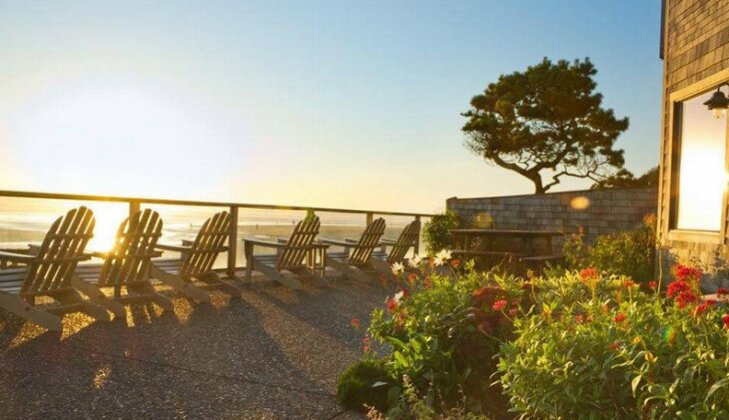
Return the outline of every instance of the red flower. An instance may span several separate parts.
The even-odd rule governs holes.
[[[719,287],[717,290],[717,294],[718,296],[729,295],[729,288],[727,288]]]
[[[611,344],[610,347],[612,350],[616,350],[620,348],[621,344],[621,343],[616,341]]]
[[[370,349],[370,338],[369,336],[365,336],[363,339],[363,350],[364,352],[368,352]]]
[[[575,315],[574,318],[576,323],[580,324],[584,322],[584,315]]]
[[[351,326],[355,328],[359,328],[361,324],[360,320],[357,318],[353,318],[350,322]]]
[[[596,269],[592,267],[587,267],[580,271],[580,276],[582,280],[586,280],[594,278],[597,278],[599,274],[597,270],[598,269]]]
[[[678,307],[682,309],[686,307],[690,303],[695,302],[700,298],[690,290],[683,290],[678,296],[675,301]]]
[[[407,281],[411,284],[413,284],[417,279],[417,274],[415,273],[410,273],[407,277]]]
[[[722,320],[724,325],[724,328],[729,329],[729,314],[726,314],[722,316]]]
[[[711,307],[711,306],[716,305],[716,301],[714,300],[708,300],[697,306],[692,314],[692,316],[696,317],[702,315],[705,311]]]
[[[457,268],[461,264],[461,260],[459,259],[452,259],[450,263],[453,268]]]
[[[624,322],[627,318],[627,317],[624,313],[620,313],[615,316],[614,321],[616,323],[620,323]]]
[[[502,299],[497,301],[492,305],[492,309],[495,311],[500,311],[504,309],[508,304],[507,301]]]
[[[648,283],[649,288],[652,290],[656,290],[658,286],[658,282],[654,280]]]
[[[515,318],[518,314],[518,310],[517,308],[513,308],[509,310],[509,315],[511,318]]]
[[[677,296],[686,291],[690,291],[690,286],[683,280],[677,280],[668,285],[666,293],[667,297],[671,298],[675,295]]]
[[[397,301],[394,300],[396,299],[390,298],[389,298],[386,303],[387,310],[391,313],[395,311],[397,309],[398,305]]]
[[[673,267],[675,275],[678,280],[692,280],[696,281],[700,279],[703,275],[702,271],[697,268],[689,267],[682,265],[677,265]]]
[[[629,279],[623,282],[623,286],[627,288],[629,288],[635,286],[636,286],[636,284],[633,280]]]

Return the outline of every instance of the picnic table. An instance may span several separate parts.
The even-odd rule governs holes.
[[[461,248],[454,250],[454,253],[464,256],[482,257],[489,256],[513,257],[517,258],[523,262],[529,262],[542,263],[561,259],[561,256],[554,252],[553,245],[553,238],[565,235],[563,231],[529,230],[521,230],[489,229],[471,228],[469,229],[454,229],[450,231],[458,243],[462,245]],[[477,250],[472,248],[472,243],[474,238],[486,238],[490,239],[501,238],[511,238],[521,240],[524,244],[523,250],[519,251],[515,251]],[[539,253],[535,246],[536,240],[544,240],[546,243],[546,251]]]

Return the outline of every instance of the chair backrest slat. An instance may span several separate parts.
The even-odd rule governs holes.
[[[45,237],[33,261],[28,264],[28,270],[26,279],[21,290],[22,295],[33,295],[69,287],[72,274],[78,262],[82,259],[85,247],[93,235],[95,220],[92,210],[82,206],[68,212],[54,222]]]
[[[122,222],[117,231],[114,245],[104,262],[98,281],[98,286],[114,286],[117,294],[120,287],[125,285],[148,280],[150,262],[154,254],[156,244],[162,233],[163,223],[158,213],[149,209],[145,209],[136,213]]]
[[[421,226],[420,221],[415,220],[405,227],[399,236],[396,242],[392,247],[388,255],[387,262],[391,264],[404,261],[406,255],[410,248],[414,246],[419,237]]]
[[[180,272],[181,277],[187,278],[206,273],[211,271],[216,259],[223,249],[226,241],[229,237],[232,219],[228,212],[223,211],[214,215],[203,224],[196,237],[188,253],[184,256],[184,260]]]
[[[318,216],[313,215],[309,215],[296,225],[285,247],[278,256],[277,267],[280,270],[292,268],[298,268],[304,265],[307,253],[319,233],[320,223]]]
[[[349,257],[349,262],[353,264],[364,264],[368,262],[375,248],[379,247],[380,240],[385,231],[385,220],[382,218],[377,218],[368,225],[357,243],[354,247]]]

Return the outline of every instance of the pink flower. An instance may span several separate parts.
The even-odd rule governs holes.
[[[365,336],[363,339],[363,350],[365,353],[369,351],[370,349],[370,338],[369,336]]]
[[[354,318],[350,321],[350,325],[354,328],[359,328],[361,324],[361,322],[358,318]]]
[[[508,304],[507,301],[502,299],[497,301],[492,305],[492,309],[495,311],[500,311],[504,309],[507,305]]]
[[[649,288],[652,290],[656,290],[658,286],[658,282],[654,280],[648,283]]]
[[[459,259],[452,259],[450,263],[453,268],[457,268],[461,264],[461,260]]]
[[[729,314],[726,314],[722,316],[722,320],[724,325],[724,328],[729,329]]]

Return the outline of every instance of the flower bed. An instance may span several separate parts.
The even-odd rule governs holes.
[[[419,404],[441,413],[457,408],[461,413],[483,413],[499,418],[515,415],[543,418],[729,418],[729,311],[724,303],[700,298],[698,283],[701,273],[693,268],[680,266],[675,269],[676,280],[662,292],[658,282],[636,283],[628,277],[604,274],[593,268],[544,278],[532,278],[527,282],[508,276],[475,272],[469,264],[446,275],[401,272],[404,288],[388,300],[384,308],[373,312],[367,338],[390,345],[392,352],[378,361],[387,380],[379,380],[377,386],[386,388],[386,404],[379,407],[393,419],[413,416],[413,395],[419,395]],[[376,359],[369,348],[364,359]],[[447,258],[430,259],[445,264]],[[718,295],[729,295],[724,289]],[[460,266],[460,261],[448,263]]]

